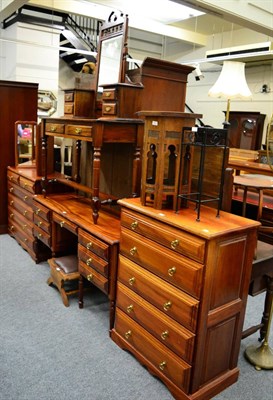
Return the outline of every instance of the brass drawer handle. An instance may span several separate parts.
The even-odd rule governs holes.
[[[11,194],[14,190],[14,189],[12,186],[9,190]]]
[[[29,185],[27,183],[24,183],[23,187],[25,188]]]
[[[79,135],[80,134],[82,133],[82,129],[78,128],[75,129],[75,134]]]
[[[40,232],[38,235],[38,238],[42,238],[43,236]]]
[[[38,223],[38,227],[41,227],[43,223],[41,222],[43,221],[39,221]]]
[[[172,302],[171,301],[167,301],[169,302],[164,303],[163,307],[165,311],[167,311],[171,308],[172,304]]]
[[[65,221],[61,221],[60,223],[60,227],[63,228],[65,224]]]
[[[86,247],[89,251],[93,246],[93,243],[92,242],[88,242],[86,246]]]
[[[88,276],[87,274],[87,280],[91,282],[92,280],[93,282],[94,275],[93,274],[89,274]]]
[[[165,340],[168,338],[169,334],[168,330],[165,331],[161,333],[161,337],[164,341]]]
[[[132,256],[133,256],[137,253],[137,249],[135,245],[134,247],[129,250],[131,251],[129,251]]]
[[[26,237],[24,240],[25,244],[28,240]]]
[[[167,364],[167,362],[166,361],[162,361],[159,365],[159,369],[163,371],[165,368]]]
[[[11,224],[10,230],[13,231],[14,230],[14,226],[12,225]]]
[[[134,230],[138,227],[138,223],[139,222],[136,221],[132,222],[131,227],[132,230]]]
[[[24,196],[24,201],[27,201],[28,197],[29,196]]]
[[[130,330],[128,330],[125,334],[125,338],[128,340],[132,335],[132,331]]]
[[[10,202],[11,207],[14,203],[14,201],[12,199]]]
[[[22,228],[24,231],[27,227],[27,225],[25,224],[24,225],[23,223]]]
[[[128,283],[129,281],[129,285],[131,285],[131,286],[135,283],[136,279],[135,277],[131,277],[131,279],[130,277]]]
[[[176,271],[176,267],[175,266],[168,269],[168,275],[170,276],[174,276],[174,275]]]
[[[111,92],[104,92],[105,97],[110,97],[111,96]]]
[[[86,263],[88,267],[89,266],[92,264],[92,258],[88,258],[90,259],[87,259]]]
[[[11,220],[12,218],[13,220],[14,215],[12,212],[10,215]]]
[[[51,126],[50,129],[51,132],[56,132],[57,128],[56,126]]]
[[[14,178],[11,174],[11,176],[9,176],[9,180],[12,181],[14,180]]]
[[[127,306],[127,312],[130,313],[132,312],[134,308],[133,304],[129,304],[131,305]]]
[[[175,239],[177,240],[173,240],[171,243],[171,247],[172,249],[176,249],[177,248],[179,244],[179,240]]]
[[[35,210],[35,214],[38,215],[39,215],[39,214],[41,211],[39,208]]]
[[[25,210],[24,209],[23,216],[26,216],[28,212],[29,211]]]
[[[111,106],[106,106],[105,109],[106,112],[110,112],[112,108]]]

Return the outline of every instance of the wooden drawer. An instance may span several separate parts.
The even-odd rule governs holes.
[[[19,183],[19,179],[20,179],[19,175],[9,170],[7,172],[7,177],[8,181],[13,182],[18,184]]]
[[[137,233],[163,245],[169,249],[202,263],[204,262],[205,250],[206,241],[193,235],[178,230],[170,227],[165,224],[156,221],[152,221],[148,218],[136,213],[125,211],[123,210],[121,214],[121,225]]]
[[[65,128],[65,134],[70,135],[88,137],[92,137],[92,126],[88,126],[72,125],[66,125]]]
[[[8,185],[8,189],[9,193],[10,193],[17,197],[26,204],[32,207],[33,203],[33,197],[30,193],[23,189],[19,186],[11,182],[9,182]]]
[[[162,280],[121,255],[119,257],[119,281],[152,304],[165,314],[174,319],[192,332],[196,331],[199,302],[197,300]]]
[[[138,352],[145,355],[145,358],[157,369],[159,373],[164,375],[185,392],[188,394],[191,369],[190,365],[183,361],[178,356],[157,340],[144,329],[121,311],[117,308],[116,312],[115,329],[120,336],[131,346]]]
[[[12,211],[12,209],[14,209],[18,211],[19,213],[30,221],[33,221],[33,210],[31,206],[29,206],[26,204],[21,200],[15,196],[11,194],[8,194],[8,203]]]
[[[109,100],[107,101],[112,100],[116,100],[117,94],[116,89],[106,89],[108,90],[104,90],[102,96],[102,100],[104,101]]]
[[[117,111],[117,108],[116,103],[103,103],[102,106],[102,111],[103,115],[115,115]]]
[[[33,235],[38,239],[43,242],[46,246],[50,247],[51,245],[51,235],[46,232],[38,227],[39,226],[34,225],[33,230]]]
[[[33,207],[34,213],[35,214],[46,221],[50,221],[51,219],[51,210],[50,210],[39,203],[34,201],[33,203]]]
[[[66,92],[64,96],[65,103],[66,102],[73,102],[74,100],[74,92],[72,91],[70,92]]]
[[[64,132],[64,124],[52,123],[47,122],[45,125],[45,128],[46,132],[57,133],[63,134]]]
[[[9,224],[11,225],[16,223],[20,229],[26,233],[27,235],[32,236],[33,232],[33,223],[27,219],[18,212],[10,207],[8,207],[8,212]]]
[[[108,262],[107,262],[94,254],[90,251],[86,250],[86,248],[79,244],[78,247],[78,256],[80,260],[88,266],[94,269],[106,277],[108,277]]]
[[[116,306],[119,308],[143,327],[165,345],[173,351],[185,361],[191,364],[192,361],[195,335],[183,327],[167,316],[162,313],[156,308],[140,297],[121,283],[118,281]]]
[[[34,214],[34,224],[49,234],[51,234],[51,223],[46,220],[42,219],[39,215]]]
[[[74,104],[72,103],[68,104],[65,104],[64,107],[64,113],[67,114],[73,114],[74,110]]]
[[[34,240],[35,240],[33,236],[28,234],[26,231],[22,230],[20,226],[16,222],[12,224],[9,223],[8,226],[9,233],[16,238],[16,239],[28,252],[29,248],[32,252],[33,250],[34,244]]]
[[[159,276],[197,298],[200,298],[203,276],[203,265],[191,260],[188,258],[178,254],[171,250],[169,250],[162,246],[124,228],[122,228],[120,251],[125,256]]]
[[[21,187],[29,192],[33,194],[35,194],[35,187],[33,182],[21,176],[19,180],[20,187]]]
[[[63,217],[59,215],[54,212],[53,213],[52,220],[62,228],[64,228],[75,234],[77,234],[77,232],[78,228],[76,224],[73,223],[67,219],[61,218]]]
[[[108,280],[94,269],[89,266],[87,266],[84,262],[80,260],[79,263],[79,273],[84,277],[90,282],[96,286],[102,291],[106,294],[108,295]]]
[[[88,250],[90,250],[97,255],[107,261],[109,260],[109,246],[103,242],[94,237],[94,236],[79,228],[78,233],[78,242]]]

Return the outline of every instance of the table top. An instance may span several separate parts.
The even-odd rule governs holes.
[[[252,161],[243,161],[230,158],[229,157],[228,166],[231,168],[236,169],[234,170],[244,171],[255,174],[259,174],[268,175],[272,177],[273,177],[273,170],[268,164],[264,164]]]
[[[242,175],[234,176],[234,184],[239,185],[243,187],[247,187],[251,188],[273,190],[273,176],[270,177],[270,176],[258,174],[244,174]]]

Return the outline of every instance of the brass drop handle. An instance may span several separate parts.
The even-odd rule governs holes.
[[[35,214],[38,215],[39,215],[39,214],[41,210],[38,208],[37,210],[36,208]]]
[[[27,225],[25,224],[24,225],[23,223],[22,228],[24,231],[27,227]]]
[[[25,188],[29,185],[27,183],[24,183],[23,187]]]
[[[12,225],[11,224],[10,230],[13,231],[14,230],[14,226]]]
[[[89,251],[93,246],[93,243],[92,242],[88,242],[90,243],[87,243],[86,247]]]
[[[105,93],[105,97],[110,97],[111,93],[112,92],[105,92],[104,95]]]
[[[94,277],[94,275],[93,274],[89,274],[88,276],[87,274],[87,279],[88,281],[92,281]]]
[[[139,222],[135,221],[131,223],[131,229],[134,230],[138,227],[138,223]]]
[[[12,181],[13,181],[14,177],[13,176],[9,176],[9,180]]]
[[[172,302],[171,301],[167,301],[169,302],[164,303],[163,307],[165,311],[167,311],[171,308],[172,304]]]
[[[14,214],[12,212],[10,215],[11,220],[14,216]]]
[[[169,335],[169,331],[167,330],[161,333],[161,337],[164,341],[165,340],[167,339]]]
[[[51,126],[50,129],[51,132],[56,132],[57,129],[56,126]]]
[[[9,191],[10,191],[11,194],[14,190],[14,188],[12,186]]]
[[[29,240],[26,238],[25,237],[24,242],[27,242]]]
[[[80,134],[82,133],[82,129],[78,128],[75,129],[75,134],[79,135]]]
[[[65,224],[65,221],[61,221],[60,223],[60,227],[63,228]]]
[[[28,196],[24,196],[24,200],[25,202],[28,198]]]
[[[132,335],[132,331],[130,330],[128,330],[125,334],[125,338],[128,340]]]
[[[38,223],[38,227],[41,227],[42,225],[42,221],[39,221]]]
[[[168,269],[168,275],[170,276],[174,276],[174,275],[176,271],[176,267],[174,266]]]
[[[129,285],[131,285],[131,286],[135,283],[136,279],[135,277],[131,277],[130,279],[129,277]]]
[[[14,201],[12,199],[10,202],[11,207],[14,203]]]
[[[134,308],[133,304],[129,304],[131,305],[127,306],[127,312],[130,313],[132,312]]]
[[[107,112],[111,111],[112,107],[110,106],[106,106],[105,109],[106,113]]]
[[[167,362],[166,361],[162,361],[159,365],[159,369],[163,371],[165,368],[167,364]]]
[[[38,234],[38,238],[42,238],[43,235],[40,233]]]
[[[26,216],[28,211],[26,210],[24,210],[23,215]]]
[[[92,263],[92,258],[88,258],[90,259],[87,259],[86,263],[89,267]]]
[[[172,249],[176,249],[177,248],[179,244],[179,240],[176,239],[176,240],[171,241],[171,247]]]
[[[137,249],[135,245],[134,247],[129,250],[131,251],[129,251],[132,256],[133,256],[137,253]]]

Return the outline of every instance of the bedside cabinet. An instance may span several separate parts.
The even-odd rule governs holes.
[[[203,207],[201,221],[196,221],[196,213],[192,208],[182,209],[177,213],[171,210],[156,210],[150,207],[142,206],[139,199],[120,200],[121,209],[121,234],[114,327],[111,331],[111,337],[120,347],[129,351],[152,373],[163,381],[176,399],[209,399],[239,379],[237,364],[250,277],[255,246],[258,222],[221,212],[218,219],[213,208]]]

